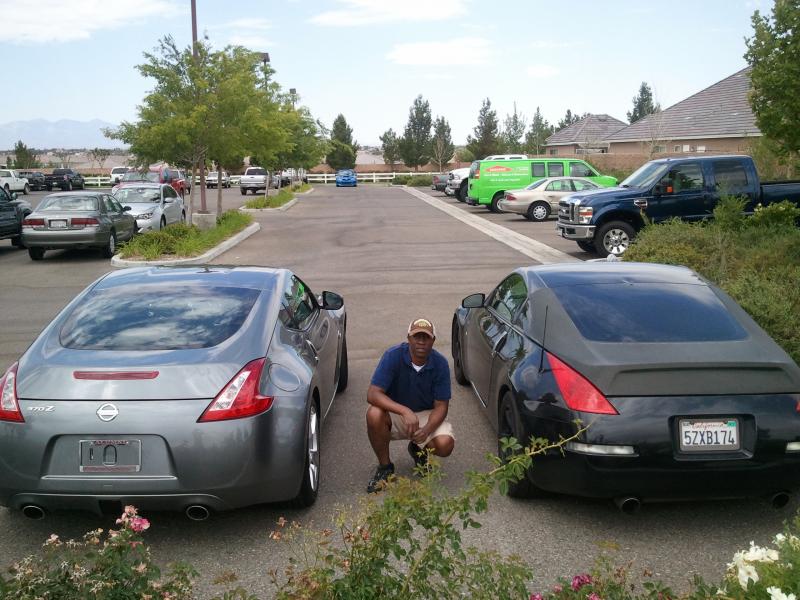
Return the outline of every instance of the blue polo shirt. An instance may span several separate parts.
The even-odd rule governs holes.
[[[432,350],[425,365],[418,373],[412,365],[408,343],[404,342],[388,349],[383,355],[372,377],[371,383],[384,390],[392,400],[409,408],[415,412],[432,409],[434,400],[450,401],[451,393],[450,374],[447,359],[436,350]]]

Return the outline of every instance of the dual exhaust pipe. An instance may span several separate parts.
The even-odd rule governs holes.
[[[209,518],[212,513],[208,507],[201,505],[190,505],[185,509],[184,513],[189,520],[198,521],[203,521]],[[43,507],[33,504],[23,505],[21,511],[24,516],[32,520],[43,520],[47,513]]]

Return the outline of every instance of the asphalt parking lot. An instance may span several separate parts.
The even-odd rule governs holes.
[[[316,293],[327,289],[343,294],[348,312],[349,387],[338,396],[322,432],[322,480],[318,504],[306,511],[292,511],[280,506],[259,506],[217,515],[205,522],[190,522],[182,514],[149,514],[153,527],[144,535],[157,560],[166,561],[179,557],[194,564],[205,584],[224,571],[236,571],[243,586],[264,597],[271,597],[267,570],[286,563],[288,550],[267,537],[280,516],[325,528],[338,507],[353,506],[363,495],[375,462],[367,440],[364,421],[366,387],[383,349],[404,339],[408,321],[422,315],[436,323],[439,335],[435,347],[450,359],[450,321],[462,297],[474,292],[488,292],[510,269],[533,262],[531,258],[400,188],[362,185],[356,188],[319,187],[288,210],[255,214],[263,229],[214,261],[218,264],[249,264],[282,266],[295,270]],[[621,563],[634,560],[634,574],[646,568],[676,589],[685,589],[692,573],[716,580],[735,552],[753,541],[766,544],[797,509],[796,499],[784,510],[774,510],[760,500],[645,505],[637,516],[622,515],[611,502],[559,497],[524,502],[496,496],[480,520],[484,528],[465,537],[470,543],[508,553],[518,553],[532,565],[536,578],[532,588],[553,583],[559,577],[585,571],[603,548],[616,547],[615,560]],[[52,252],[36,264],[5,240],[0,243],[0,270],[5,278],[0,290],[0,361],[4,369],[19,356],[47,322],[86,285],[111,267],[97,252]],[[450,413],[457,439],[454,455],[444,461],[447,487],[460,488],[466,471],[484,466],[486,454],[496,450],[496,438],[470,390],[454,383]],[[57,513],[37,522],[0,508],[0,554],[3,566],[37,550],[50,533],[79,538],[86,530],[113,525],[113,519],[81,513]],[[435,191],[421,190],[447,205],[526,236],[580,260],[594,257],[556,236],[554,222],[532,223],[516,215],[492,214],[484,208],[468,207]],[[409,474],[413,464],[399,442],[391,450],[400,475]],[[224,208],[238,207],[244,199],[235,188],[224,190]],[[34,204],[45,193],[34,193],[27,197]],[[215,207],[216,193],[212,190],[208,203]]]

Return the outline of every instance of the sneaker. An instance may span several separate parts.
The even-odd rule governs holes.
[[[388,480],[394,473],[394,466],[391,462],[387,465],[379,465],[376,470],[373,476],[368,483],[367,490],[368,493],[374,493],[382,490]]]
[[[408,445],[408,451],[414,462],[416,467],[427,467],[428,461],[428,451],[424,448],[420,448],[417,444],[412,441],[410,441]]]

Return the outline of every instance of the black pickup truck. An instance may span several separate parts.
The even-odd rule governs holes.
[[[21,237],[22,222],[32,211],[31,205],[26,201],[17,199],[17,193],[7,193],[4,189],[0,188],[0,239],[11,239],[12,245],[22,248]]]
[[[85,189],[85,182],[83,176],[76,171],[70,168],[55,168],[51,174],[45,176],[45,188],[49,191],[56,187],[66,191],[74,189]]]
[[[575,240],[583,251],[595,252],[602,257],[623,254],[637,233],[645,225],[645,218],[655,223],[675,218],[691,221],[696,221],[710,218],[722,194],[747,197],[745,212],[752,213],[759,203],[764,206],[787,199],[800,205],[800,181],[760,182],[752,157],[725,155],[720,156],[699,156],[659,159],[646,163],[616,187],[576,193],[563,198],[559,203],[557,230],[563,238]]]

